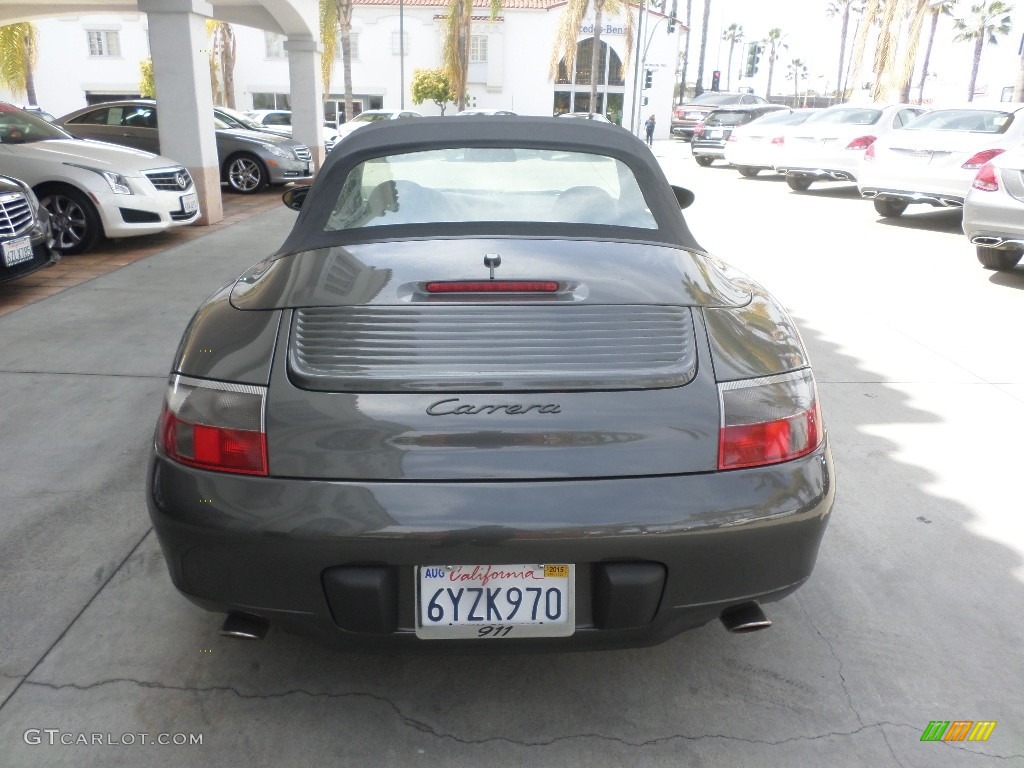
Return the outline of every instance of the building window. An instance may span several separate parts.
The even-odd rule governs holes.
[[[350,32],[350,56],[352,61],[359,61],[359,33],[355,32]],[[334,56],[337,61],[342,61],[342,46],[340,32],[337,37]]]
[[[290,102],[288,94],[280,93],[254,93],[252,94],[253,100],[253,109],[258,110],[290,110]]]
[[[282,59],[286,57],[286,53],[284,48],[285,36],[276,33],[265,31],[265,56],[269,59]]]
[[[408,55],[410,51],[409,42],[409,35],[407,32],[400,36],[399,32],[392,32],[392,53],[395,55],[400,55],[404,46],[404,54]]]
[[[488,39],[487,35],[470,35],[470,46],[469,63],[487,63]]]
[[[115,30],[89,30],[88,35],[89,55],[93,57],[120,57],[121,54],[119,40],[119,32]]]

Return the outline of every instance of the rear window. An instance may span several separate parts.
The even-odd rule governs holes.
[[[877,122],[881,117],[883,111],[875,109],[853,108],[825,109],[819,114],[808,119],[805,123],[829,124],[871,125]]]
[[[751,113],[738,111],[713,112],[705,121],[705,125],[714,126],[735,126],[744,124],[750,122],[754,116]]]
[[[1006,112],[994,110],[952,109],[950,110],[940,110],[925,114],[905,126],[905,130],[934,130],[975,132],[997,134],[1005,132],[1013,120],[1013,116]]]
[[[786,110],[781,110],[768,113],[756,120],[757,125],[797,125],[803,123],[816,112],[798,111],[793,112]]]
[[[721,105],[736,104],[740,102],[742,96],[737,94],[726,94],[706,92],[688,102],[688,104],[707,105]]]
[[[334,231],[404,224],[451,222],[544,222],[605,225],[654,229],[658,227],[630,167],[612,157],[581,152],[517,148],[479,148],[469,147],[398,154],[375,158],[359,164],[348,173],[324,231]]]

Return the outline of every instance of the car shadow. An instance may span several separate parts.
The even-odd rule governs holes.
[[[1019,290],[1024,290],[1024,264],[1020,264],[1012,270],[993,272],[989,277],[989,282],[995,285],[1011,288]]]
[[[940,209],[938,210],[931,210],[921,213],[904,214],[899,217],[879,217],[878,222],[884,225],[899,228],[913,229],[953,234],[963,237],[961,209]]]

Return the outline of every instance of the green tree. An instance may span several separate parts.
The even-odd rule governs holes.
[[[344,101],[346,122],[355,116],[353,97],[351,55],[352,0],[319,0],[319,21],[321,41],[323,48],[321,60],[323,94],[325,99],[329,95],[335,60],[340,42],[343,77]]]
[[[731,23],[722,36],[722,40],[729,43],[727,79],[727,90],[731,91],[731,84],[732,64],[734,48],[737,43],[742,42],[744,36],[743,27],[735,23]]]
[[[152,59],[144,59],[139,62],[140,75],[139,86],[140,95],[144,98],[156,98],[156,93]]]
[[[458,96],[453,90],[449,79],[445,71],[439,67],[435,69],[418,69],[414,71],[411,83],[411,93],[413,102],[418,105],[428,100],[438,105],[443,116],[448,102],[456,101]]]
[[[25,93],[29,105],[38,105],[34,80],[34,70],[38,55],[38,33],[36,28],[30,21],[0,27],[0,83],[16,94]]]
[[[969,86],[968,101],[973,101],[979,68],[984,46],[986,42],[994,45],[998,43],[997,35],[1008,35],[1011,29],[1011,13],[1014,7],[998,0],[993,0],[987,4],[983,2],[971,5],[969,18],[954,18],[954,29],[958,31],[953,40],[960,42],[974,42],[974,54]]]
[[[802,59],[797,58],[792,60],[786,67],[787,73],[785,78],[794,80],[794,107],[796,107],[799,101],[799,88],[801,80],[806,80],[808,73],[808,68]]]
[[[594,18],[594,28],[592,41],[590,69],[591,80],[590,97],[590,111],[597,112],[597,88],[602,72],[600,72],[600,35],[605,12],[611,15],[624,14],[626,23],[626,63],[630,58],[632,50],[634,32],[633,19],[627,0],[569,0],[558,22],[550,67],[550,78],[557,78],[559,65],[564,60],[569,71],[576,56],[577,40],[582,23],[588,7],[593,6]]]
[[[787,36],[782,33],[781,28],[772,28],[762,43],[768,47],[768,54],[769,67],[766,92],[765,98],[770,100],[775,63],[778,57],[779,51],[783,48],[788,48],[788,45],[782,41]]]
[[[918,91],[918,103],[923,103],[923,94],[930,64],[931,55],[940,15],[952,15],[952,10],[956,0],[939,0],[932,3],[930,7],[931,11],[931,23],[929,35],[925,51]]]
[[[445,33],[442,49],[442,67],[447,75],[454,91],[457,95],[457,104],[460,111],[465,107],[467,89],[473,4],[473,0],[450,0],[447,10]],[[501,10],[501,0],[490,0],[490,17],[493,22]]]

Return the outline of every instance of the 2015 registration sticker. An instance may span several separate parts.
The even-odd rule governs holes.
[[[574,599],[574,566],[570,564],[510,564],[506,565],[456,565],[422,566],[417,569],[417,636],[424,639],[443,639],[553,637],[569,636],[575,632]]]

